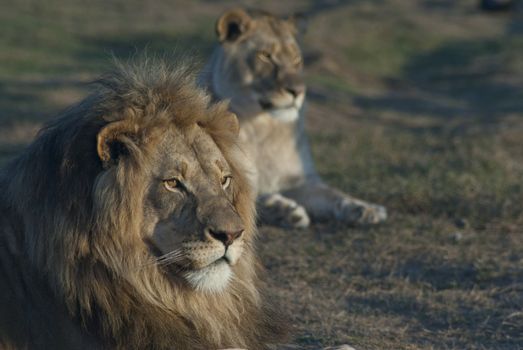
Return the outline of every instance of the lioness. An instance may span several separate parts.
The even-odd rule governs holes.
[[[362,201],[329,186],[322,181],[315,170],[304,128],[303,106],[306,87],[302,78],[303,64],[302,55],[296,39],[298,33],[296,20],[279,18],[265,12],[234,9],[223,14],[217,21],[216,28],[219,43],[200,79],[209,89],[216,99],[230,99],[230,108],[239,116],[241,129],[240,134],[256,164],[259,208],[262,220],[269,223],[289,227],[307,227],[311,219],[318,221],[337,221],[349,224],[376,224],[386,219],[387,213],[384,207]]]
[[[277,343],[286,329],[265,296],[257,272],[260,268],[254,252],[254,196],[249,175],[250,164],[238,146],[238,122],[225,103],[211,104],[209,95],[195,87],[193,70],[185,66],[173,67],[154,61],[149,63],[120,67],[112,74],[102,79],[98,91],[68,111],[41,131],[36,140],[0,172],[0,349],[214,349],[232,347],[266,350],[266,343]]]

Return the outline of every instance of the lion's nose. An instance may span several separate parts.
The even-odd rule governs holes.
[[[241,236],[244,231],[243,229],[238,230],[234,231],[228,231],[220,230],[208,229],[207,231],[210,237],[221,242],[227,247],[230,245],[237,239]]]

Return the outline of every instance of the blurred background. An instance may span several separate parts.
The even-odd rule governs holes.
[[[137,1],[0,0],[0,164],[21,150],[34,136],[41,124],[88,93],[90,80],[111,67],[111,55],[124,59],[146,48],[153,54],[191,51],[203,64],[215,45],[214,22],[224,10],[239,5],[265,9],[281,15],[304,11],[309,17],[309,27],[302,41],[308,90],[307,127],[319,171],[328,182],[358,197],[387,206],[391,218],[382,226],[353,228],[318,225],[303,231],[286,231],[267,227],[261,228],[260,254],[268,270],[273,293],[280,297],[293,318],[296,334],[294,342],[312,350],[319,345],[347,343],[359,349],[523,349],[523,4],[517,2],[509,11],[483,11],[476,0],[281,0],[247,1],[175,0]]]

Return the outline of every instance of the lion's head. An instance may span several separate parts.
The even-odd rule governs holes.
[[[262,11],[249,11],[237,8],[226,12],[217,20],[216,31],[220,45],[213,55],[208,79],[214,93],[221,98],[231,99],[231,109],[243,116],[252,116],[264,112],[268,112],[276,118],[284,120],[293,120],[298,116],[298,111],[303,104],[305,93],[305,86],[302,76],[303,65],[301,52],[297,42],[298,26],[296,18],[292,17],[287,19],[279,18]]]
[[[253,190],[249,179],[250,165],[237,143],[238,121],[224,103],[210,104],[210,98],[195,87],[192,70],[186,67],[171,68],[161,62],[124,67],[120,65],[116,72],[102,79],[98,91],[43,130],[35,142],[5,170],[1,179],[6,188],[5,202],[14,203],[10,208],[21,221],[16,241],[32,273],[45,277],[44,285],[51,289],[58,303],[66,306],[66,317],[102,344],[128,349],[134,348],[205,349],[227,347],[263,348],[265,342],[276,337],[278,327],[260,289],[253,246],[255,230]],[[42,332],[53,332],[40,324]]]

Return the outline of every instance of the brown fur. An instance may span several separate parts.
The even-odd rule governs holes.
[[[232,121],[226,104],[210,104],[210,98],[193,84],[193,68],[182,65],[176,69],[156,61],[125,67],[119,64],[115,73],[100,80],[100,90],[66,112],[63,116],[45,128],[28,148],[1,171],[0,176],[0,317],[0,347],[85,349],[102,348],[133,349],[211,349],[231,347],[263,349],[267,342],[276,342],[283,332],[280,321],[263,295],[263,287],[257,275],[259,268],[253,246],[255,232],[253,195],[237,143],[237,125]],[[146,243],[143,230],[147,225],[143,204],[160,140],[166,128],[174,128],[185,135],[197,124],[210,135],[231,167],[235,181],[233,204],[245,225],[243,254],[234,268],[235,277],[221,294],[200,293],[189,287],[172,271],[167,271],[157,264]]]

